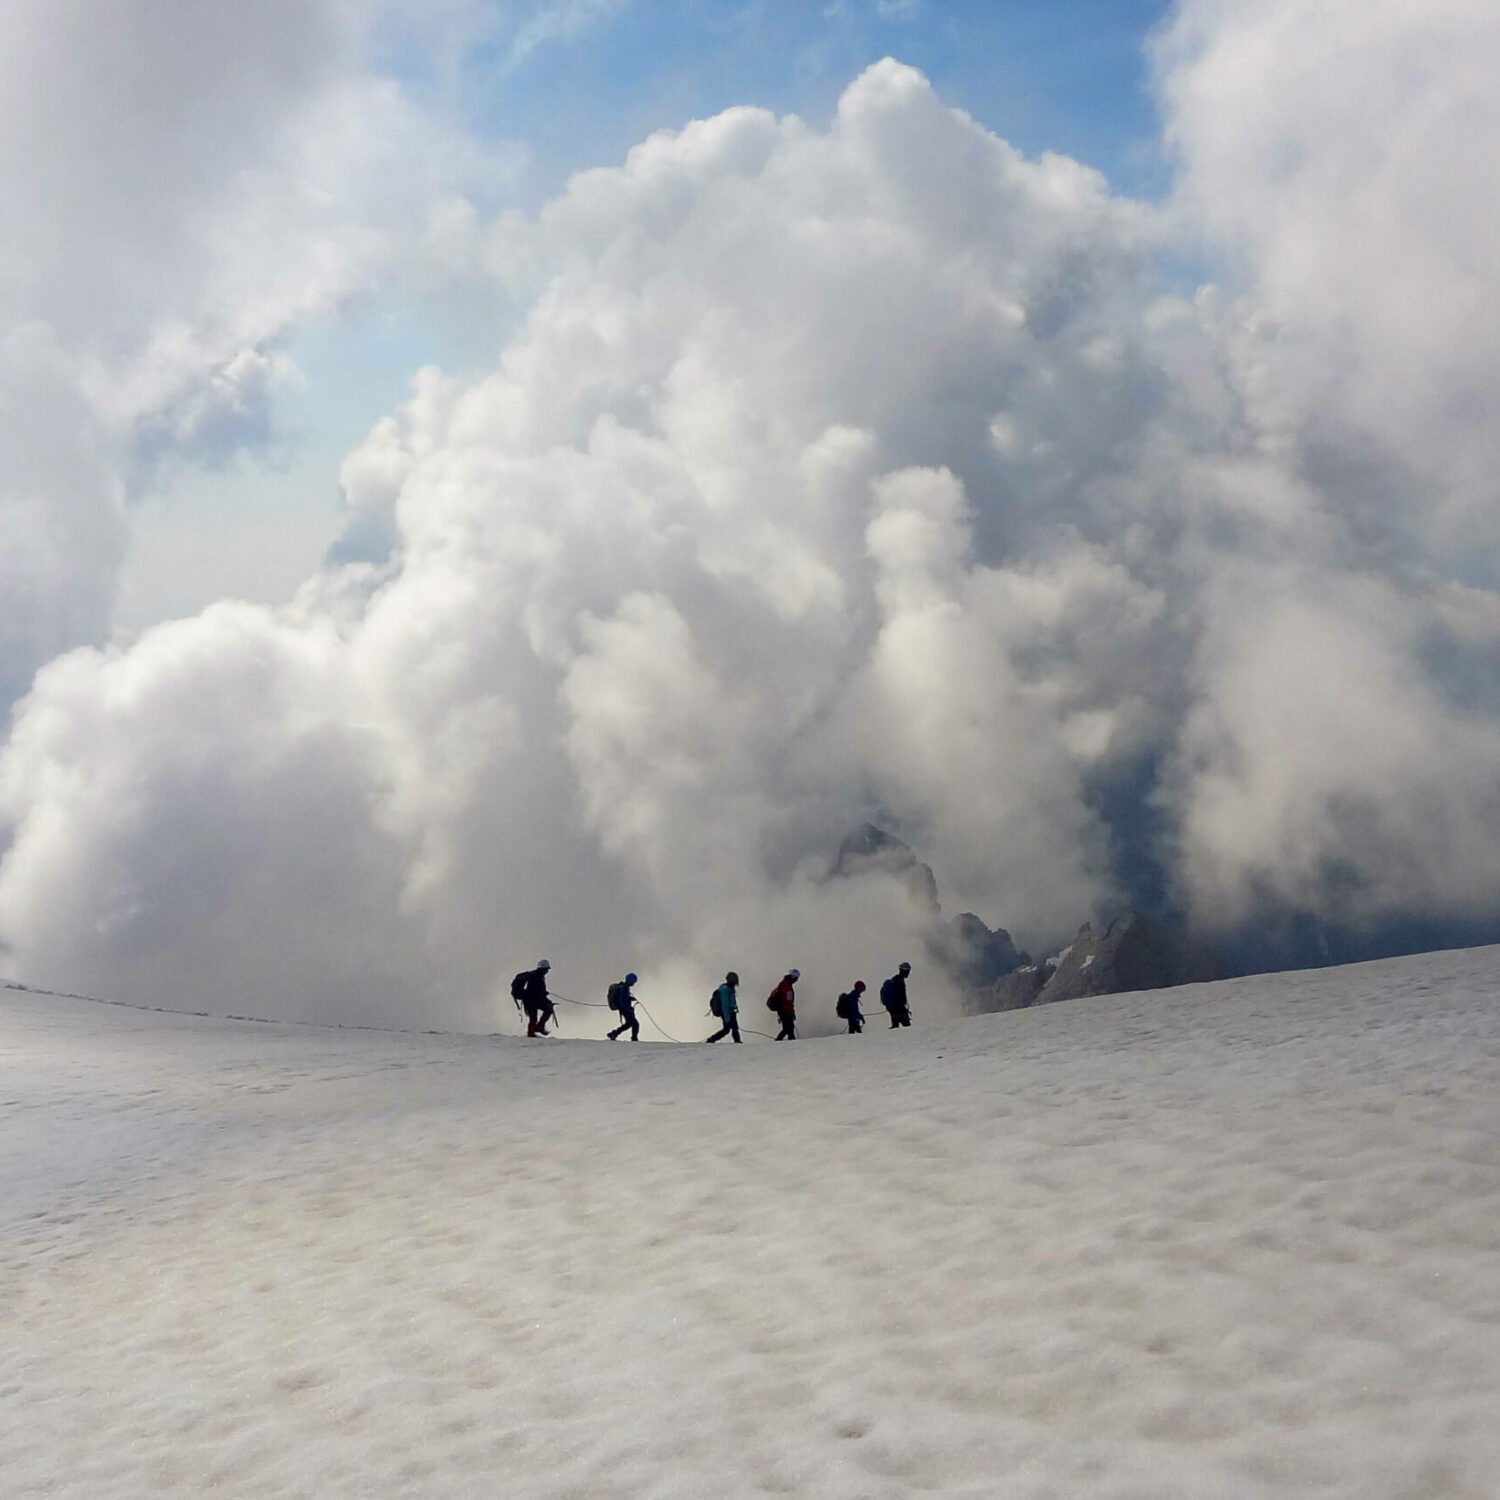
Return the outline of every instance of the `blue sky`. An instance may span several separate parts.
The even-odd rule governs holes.
[[[1123,192],[1150,194],[1163,184],[1143,43],[1170,7],[1162,0],[835,0],[820,5],[773,0],[728,5],[709,0],[658,0],[645,4],[603,6],[574,38],[535,45],[518,62],[512,33],[501,33],[472,53],[461,71],[461,109],[479,132],[520,139],[536,154],[531,190],[545,196],[572,169],[611,162],[650,131],[749,102],[822,121],[852,77],[883,56],[892,54],[924,71],[947,98],[1029,153],[1058,150],[1100,167]]]

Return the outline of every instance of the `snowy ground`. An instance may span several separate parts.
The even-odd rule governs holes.
[[[1263,1497],[1494,1500],[1500,1476],[1500,949],[1066,1004],[904,1033],[740,1049],[347,1034],[160,1016],[0,990],[0,1489],[5,1496],[746,1496]]]

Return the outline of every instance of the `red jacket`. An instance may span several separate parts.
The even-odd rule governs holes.
[[[794,985],[790,977],[784,977],[773,990],[767,1001],[767,1007],[774,1011],[795,1015],[795,1004]]]

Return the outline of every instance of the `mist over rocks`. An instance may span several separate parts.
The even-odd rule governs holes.
[[[900,882],[910,893],[914,902],[937,918],[941,912],[937,881],[931,866],[919,860],[909,845],[877,825],[867,822],[843,840],[830,870],[831,879],[854,880],[874,874],[888,876]]]
[[[972,912],[944,918],[935,875],[900,838],[868,822],[844,840],[830,870],[830,879],[857,880],[874,876],[898,880],[924,902],[930,918],[923,942],[926,954],[958,989],[963,1012],[972,1015],[1023,1008],[1082,997],[1167,988],[1225,977],[1226,965],[1208,944],[1130,908],[1098,926],[1086,920],[1070,944],[1038,963],[1017,947],[1005,928],[991,928]]]
[[[281,608],[226,602],[130,639],[100,640],[125,505],[110,439],[71,448],[39,420],[37,478],[4,490],[5,672],[25,690],[0,753],[0,952],[17,978],[88,992],[196,1000],[228,985],[244,1010],[345,1019],[422,1015],[478,1023],[500,1005],[510,972],[546,952],[585,996],[634,967],[671,1023],[694,1018],[724,968],[849,975],[921,952],[934,926],[929,894],[897,871],[830,881],[828,852],[876,809],[920,851],[951,910],[999,915],[1038,952],[1090,911],[1171,910],[1215,941],[1312,925],[1366,937],[1493,920],[1500,883],[1499,329],[1490,280],[1500,247],[1486,188],[1500,170],[1500,12],[1454,0],[1384,0],[1376,27],[1361,6],[1286,0],[1182,0],[1155,49],[1175,191],[1159,206],[1127,200],[1083,162],[1021,155],[892,59],[854,79],[826,125],[743,107],[650,136],[620,164],[582,173],[535,214],[444,216],[443,248],[503,346],[488,370],[426,371],[342,467],[348,543]],[[263,322],[221,319],[223,340],[156,366],[172,378],[134,407],[182,438],[221,430],[182,390],[212,369],[237,443],[254,435],[266,368],[238,355],[282,328],[299,289],[272,279]],[[957,1012],[973,975],[1009,962],[1014,945],[961,920],[948,966],[934,966],[932,1012]],[[434,220],[424,175],[367,247],[377,260]],[[310,96],[350,116],[336,39]],[[365,202],[384,158],[352,150],[346,174]],[[357,254],[305,291],[318,306],[361,272]],[[204,273],[203,305],[217,309],[243,282]],[[1193,285],[1180,268],[1208,254],[1218,280]],[[273,176],[300,181],[279,135]],[[65,450],[88,472],[52,483]],[[162,290],[162,328],[185,316]],[[290,213],[314,243],[321,218]]]
[[[915,905],[927,913],[927,925],[921,934],[924,952],[957,987],[967,1010],[974,994],[984,994],[1002,976],[1030,961],[1028,955],[1017,950],[1009,932],[1002,928],[992,929],[976,914],[965,912],[951,919],[943,917],[937,881],[931,867],[920,860],[903,840],[868,821],[842,841],[829,873],[830,880],[855,881],[871,877],[893,879],[909,892]]]
[[[961,913],[949,922],[935,928],[928,938],[928,948],[949,971],[965,992],[983,989],[1011,971],[1030,963],[1030,955],[1016,946],[1010,933],[1004,928],[991,929],[974,913]]]

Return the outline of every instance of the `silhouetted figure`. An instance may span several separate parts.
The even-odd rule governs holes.
[[[800,971],[794,968],[789,970],[775,988],[767,1001],[767,1007],[780,1018],[781,1028],[775,1040],[796,1040],[795,983],[800,977]]]
[[[618,981],[610,985],[607,994],[608,1005],[622,1017],[622,1024],[608,1033],[609,1040],[617,1039],[628,1029],[631,1033],[631,1040],[639,1041],[639,1022],[635,1013],[635,999],[631,991],[639,976],[632,972],[626,975],[623,981]]]
[[[861,1008],[861,999],[866,987],[863,981],[856,981],[851,991],[840,995],[836,1007],[836,1015],[847,1022],[848,1034],[858,1034],[862,1032],[864,1020]]]
[[[710,1012],[722,1021],[721,1029],[705,1040],[709,1043],[715,1043],[730,1035],[736,1044],[741,1043],[738,1019],[737,987],[740,979],[736,972],[730,970],[726,975],[724,983],[717,988],[710,1001]]]
[[[512,995],[524,1010],[528,1021],[527,1037],[547,1036],[547,1023],[555,1017],[555,1008],[547,992],[546,976],[551,966],[548,960],[542,959],[535,969],[517,974],[512,982]]]
[[[881,1002],[891,1017],[891,1030],[900,1027],[910,1027],[911,1022],[906,982],[911,970],[910,962],[901,962],[897,974],[883,981],[880,994]]]

